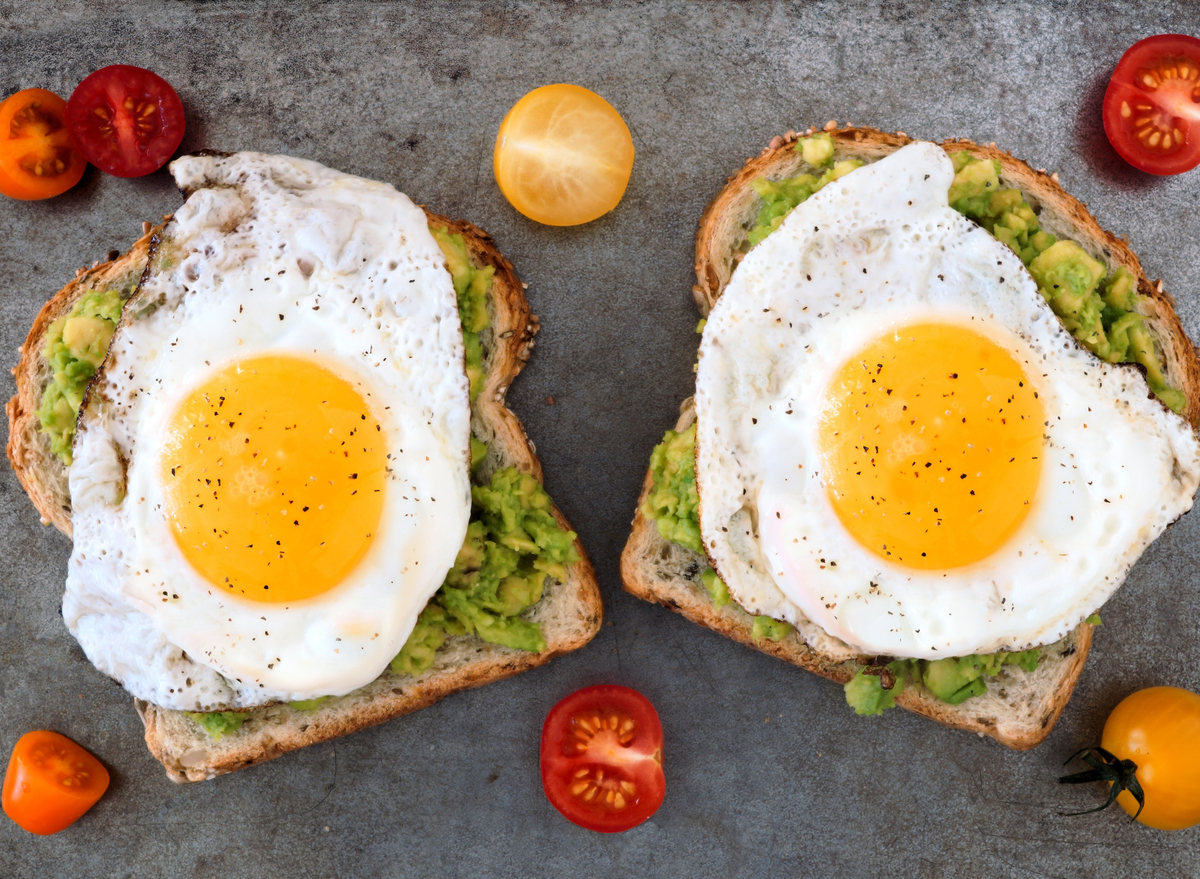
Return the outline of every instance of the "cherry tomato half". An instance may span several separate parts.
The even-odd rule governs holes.
[[[589,222],[612,210],[622,198],[630,177],[634,158],[634,148],[630,132],[619,113],[602,97],[582,87],[566,84],[547,85],[529,92],[513,106],[500,125],[494,149],[494,173],[501,191],[517,211],[538,222],[555,226],[569,226]]]
[[[2,802],[4,812],[21,827],[35,834],[46,835],[59,832],[74,822],[96,803],[108,787],[110,774],[95,757],[79,745],[59,733],[48,731],[32,731],[19,739],[12,753],[4,780]]]
[[[1106,133],[1115,150],[1128,162],[1141,170],[1160,175],[1178,174],[1200,165],[1200,39],[1186,35],[1164,34],[1144,39],[1133,45],[1121,58],[1108,85],[1103,104],[1103,120]]]
[[[1136,777],[1144,792],[1145,806],[1137,820],[1151,827],[1166,830],[1184,829],[1200,822],[1200,768],[1196,750],[1200,743],[1200,696],[1183,688],[1160,686],[1135,692],[1118,704],[1107,720],[1102,735],[1102,747],[1123,760],[1129,759],[1136,763]],[[1138,803],[1128,791],[1118,794],[1117,801],[1131,816],[1138,811]]]
[[[559,702],[550,712],[544,724],[541,741],[541,771],[544,790],[552,805],[571,822],[597,832],[621,832],[639,825],[656,812],[665,796],[665,779],[662,767],[663,730],[655,709],[645,697],[631,689],[615,685],[599,685],[579,690]]]
[[[78,183],[86,167],[85,159],[74,146],[64,123],[65,102],[52,92],[42,89],[25,89],[12,95],[0,103],[0,193],[20,200],[37,200],[59,195]]]
[[[181,142],[185,127],[182,103],[174,89],[163,79],[151,71],[128,65],[112,65],[93,72],[78,85],[67,102],[66,124],[75,143],[87,160],[105,172],[118,177],[140,177],[155,171],[168,161]]]

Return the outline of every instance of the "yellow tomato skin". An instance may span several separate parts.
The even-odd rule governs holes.
[[[1145,807],[1137,820],[1155,829],[1174,830],[1191,827],[1200,821],[1200,695],[1181,688],[1164,686],[1145,689],[1132,694],[1118,704],[1107,720],[1102,735],[1102,747],[1121,759],[1131,759],[1137,764],[1136,776],[1145,794]],[[1138,804],[1130,793],[1122,792],[1116,800],[1131,816],[1137,812]]]
[[[570,226],[589,222],[611,211],[623,196],[631,174],[635,152],[630,131],[619,113],[604,98],[583,87],[567,84],[552,84],[535,89],[516,102],[499,127],[494,153],[494,172],[499,188],[516,210],[539,223],[556,226]]]

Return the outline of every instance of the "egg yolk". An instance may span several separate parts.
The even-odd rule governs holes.
[[[818,427],[826,490],[838,518],[850,534],[869,550],[895,563],[917,569],[947,569],[971,564],[991,555],[1016,531],[1031,509],[1041,474],[1044,416],[1039,395],[1012,353],[987,337],[961,325],[925,323],[890,331],[843,364],[826,391]]]
[[[164,493],[164,510],[179,548],[197,572],[216,585],[252,600],[276,603],[316,597],[340,583],[365,556],[380,525],[388,454],[384,435],[359,387],[317,362],[288,355],[268,355],[240,361],[217,372],[186,396],[170,418],[158,470]]]

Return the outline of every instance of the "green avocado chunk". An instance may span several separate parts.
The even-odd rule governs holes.
[[[757,644],[764,638],[773,641],[781,641],[794,630],[794,626],[789,623],[766,616],[759,615],[754,617],[751,636]]]
[[[464,342],[466,371],[470,384],[471,400],[475,398],[482,388],[484,374],[481,332],[489,326],[490,320],[487,309],[487,296],[495,270],[493,266],[477,267],[472,266],[464,237],[460,234],[453,234],[445,227],[429,226],[431,233],[446,257],[447,265],[456,294]]]
[[[729,605],[731,598],[727,586],[712,567],[708,567],[701,574],[701,579],[714,604],[719,607]]]
[[[52,452],[69,466],[72,460],[71,449],[80,407],[86,388],[105,357],[115,328],[121,317],[123,298],[117,289],[88,292],[79,300],[68,314],[55,320],[48,329],[42,353],[53,371],[53,380],[45,387],[38,412],[41,430],[49,435]]]
[[[832,162],[835,149],[833,138],[828,132],[821,132],[809,137],[800,139],[796,144],[795,151],[800,152],[805,162],[816,168]]]
[[[1145,369],[1149,389],[1172,410],[1182,412],[1187,402],[1183,394],[1166,382],[1160,352],[1138,309],[1140,299],[1134,277],[1123,265],[1111,273],[1074,241],[1059,240],[1041,228],[1036,214],[1018,189],[1000,187],[1000,164],[995,160],[979,160],[964,150],[950,155],[956,173],[948,194],[949,205],[977,223],[1015,252],[1028,268],[1045,300],[1077,341],[1099,357],[1111,363],[1137,362]]]
[[[199,723],[213,741],[218,741],[225,735],[233,733],[240,729],[248,716],[242,712],[184,712],[192,719]]]

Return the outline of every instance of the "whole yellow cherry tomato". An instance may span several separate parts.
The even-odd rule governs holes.
[[[1159,686],[1135,692],[1118,704],[1107,720],[1102,735],[1102,747],[1122,760],[1132,760],[1136,765],[1136,777],[1144,793],[1145,806],[1137,820],[1151,827],[1166,830],[1184,829],[1200,822],[1200,762],[1197,758],[1197,750],[1200,746],[1200,695],[1178,687]],[[1117,801],[1131,816],[1138,811],[1138,803],[1127,790],[1118,795]]]
[[[558,227],[587,223],[612,210],[622,198],[630,177],[635,153],[630,131],[618,112],[606,100],[590,90],[570,84],[545,85],[528,93],[513,106],[500,125],[494,151],[494,173],[501,191],[517,211],[538,222]]]

